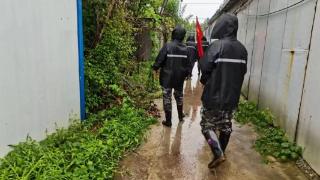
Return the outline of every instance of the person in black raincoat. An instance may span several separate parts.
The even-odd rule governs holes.
[[[187,48],[183,43],[183,39],[185,38],[186,31],[182,26],[177,26],[172,33],[172,41],[164,45],[160,51],[152,68],[156,71],[160,69],[160,85],[162,86],[163,94],[163,102],[166,120],[161,123],[166,126],[171,127],[172,123],[171,121],[172,113],[172,104],[171,99],[172,93],[172,89],[174,89],[174,96],[177,103],[177,106],[179,121],[183,121],[183,85],[185,80],[188,75],[191,64],[191,57]]]
[[[197,49],[197,45],[195,41],[195,37],[192,35],[188,36],[188,37],[186,41],[186,44],[191,57],[191,66],[190,66],[188,78],[191,78],[192,74],[192,72],[195,62],[199,60]]]
[[[209,46],[209,42],[208,42],[206,37],[204,36],[203,35],[202,42],[202,46],[204,53],[205,53]],[[198,75],[200,75],[201,71],[200,64],[198,60]],[[199,61],[199,58],[198,59]]]
[[[232,130],[232,123],[233,113],[238,105],[243,82],[247,69],[247,50],[237,39],[238,21],[237,17],[231,14],[223,14],[217,21],[213,29],[211,37],[213,39],[217,39],[208,48],[204,56],[200,61],[200,65],[202,73],[201,82],[204,86],[204,90],[201,98],[203,105],[201,115],[202,116],[201,123],[202,132],[208,143],[212,151],[214,156],[213,160],[209,163],[208,167],[213,168],[217,166],[225,160],[224,152],[225,152]]]

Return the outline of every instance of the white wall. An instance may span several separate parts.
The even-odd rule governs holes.
[[[319,109],[320,95],[320,85],[319,81],[320,75],[320,63],[319,59],[320,51],[320,4],[318,1],[317,5],[317,9],[313,29],[310,51],[307,70],[306,71],[306,76],[302,102],[300,115],[299,118],[299,128],[297,133],[298,137],[297,141],[299,145],[303,146],[304,150],[304,157],[317,172],[320,173],[320,122],[320,113]]]
[[[1,4],[0,9],[0,117],[0,157],[9,151],[8,144],[15,144],[25,139],[28,134],[33,138],[39,140],[44,138],[46,130],[51,133],[56,129],[56,125],[60,127],[68,125],[70,116],[78,118],[80,113],[79,83],[77,29],[77,11],[76,0],[0,0]]]

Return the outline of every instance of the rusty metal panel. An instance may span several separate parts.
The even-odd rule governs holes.
[[[258,14],[256,22],[255,38],[254,43],[254,47],[253,54],[251,62],[251,74],[249,80],[249,97],[248,95],[249,100],[253,101],[254,102],[258,102],[259,93],[260,89],[261,74],[262,70],[264,55],[265,45],[267,32],[268,20],[268,15],[264,16],[261,15],[264,14],[269,14],[270,0],[260,0],[258,4],[258,9],[257,14]],[[249,16],[251,16],[250,13]]]
[[[287,15],[287,10],[277,14],[269,15],[267,34],[264,57],[260,89],[259,100],[259,107],[268,108],[275,113],[279,108],[278,103],[278,99],[275,98],[278,87],[278,83],[282,51],[282,47],[285,28],[286,19]],[[280,9],[287,7],[287,0],[271,0],[270,5],[270,12],[274,12]]]
[[[299,111],[306,65],[308,54],[308,50],[309,48],[315,10],[316,0],[310,0],[299,6],[291,9],[287,13],[287,18],[286,22],[282,53],[278,83],[278,89],[276,94],[276,98],[279,102],[278,103],[279,107],[276,113],[278,117],[280,125],[284,128],[288,136],[292,140],[294,141]],[[289,0],[287,5],[290,5],[297,2],[297,0]]]
[[[284,49],[282,53],[282,57],[280,65],[279,77],[278,82],[278,88],[277,93],[275,98],[278,102],[278,108],[275,113],[277,117],[279,125],[284,128],[287,134],[291,140],[294,140],[297,122],[302,91],[303,82],[308,51],[307,50],[297,49],[288,50]]]
[[[303,156],[314,169],[320,174],[320,136],[320,112],[319,108],[320,96],[320,86],[319,82],[320,72],[320,63],[319,59],[320,53],[320,3],[318,2],[316,14],[313,29],[308,65],[306,74],[304,91],[303,92],[303,96],[298,127],[297,140],[298,144],[304,148]]]
[[[259,0],[253,0],[248,7],[247,15],[248,17],[247,22],[247,26],[245,42],[244,44],[247,49],[248,53],[248,66],[247,64],[248,70],[244,80],[242,91],[245,96],[248,97],[249,82],[249,78],[251,73],[251,63],[252,55],[254,47],[255,30],[256,26],[256,16],[253,15],[257,14],[258,4]],[[248,16],[249,14],[252,16]]]

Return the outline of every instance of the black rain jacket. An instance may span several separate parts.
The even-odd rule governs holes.
[[[205,85],[202,97],[203,106],[207,109],[218,110],[233,110],[237,108],[240,96],[242,84],[247,70],[247,51],[243,44],[242,44],[237,40],[238,20],[236,16],[229,14],[223,14],[218,20],[213,29],[211,39],[218,39],[211,44],[204,56],[200,61],[200,66],[203,73],[200,82]]]
[[[197,43],[195,41],[195,37],[193,36],[189,36],[187,39],[186,43],[189,53],[191,57],[190,56],[191,61],[191,65],[189,70],[189,74],[193,73],[192,72],[193,67],[195,63],[199,58],[197,48]]]
[[[207,50],[209,46],[209,42],[205,39],[203,39],[202,44],[202,46],[205,53],[206,51]]]
[[[184,81],[188,75],[189,70],[191,65],[191,57],[187,49],[186,45],[182,43],[186,33],[185,29],[181,27],[176,27],[172,33],[172,41],[165,44],[160,51],[153,66],[153,69],[156,70],[160,69],[160,83],[162,87],[167,88],[173,88],[177,89],[182,90],[183,88]]]

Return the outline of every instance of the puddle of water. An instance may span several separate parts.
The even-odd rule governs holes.
[[[272,179],[276,180],[283,179],[298,180],[306,179],[300,170],[293,164],[285,164],[275,163],[268,165],[263,163],[260,155],[252,148],[256,135],[250,126],[240,126],[235,123],[233,128],[234,130],[226,153],[227,161],[213,171],[208,170],[207,165],[212,158],[212,155],[201,133],[200,122],[201,118],[200,116],[202,85],[199,83],[197,73],[193,72],[192,80],[186,81],[184,88],[185,97],[184,98],[184,111],[187,116],[184,123],[179,123],[175,103],[173,99],[173,124],[172,128],[163,127],[160,122],[164,117],[163,113],[159,123],[153,126],[150,131],[145,143],[135,152],[128,154],[121,163],[121,167],[116,175],[115,179],[122,180],[196,180],[210,180],[215,179],[224,180],[237,180],[241,179],[246,180],[263,180]],[[157,103],[160,108],[162,107],[160,99]]]

